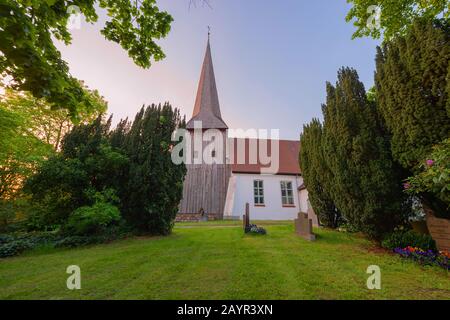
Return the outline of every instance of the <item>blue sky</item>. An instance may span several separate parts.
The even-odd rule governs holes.
[[[82,24],[80,30],[73,30],[73,43],[69,46],[58,45],[74,76],[84,80],[89,87],[97,89],[109,101],[109,112],[114,114],[115,122],[126,116],[133,117],[142,105],[169,101],[189,118],[192,112],[199,76],[207,39],[207,26],[211,25],[211,44],[217,84],[223,118],[230,128],[280,129],[280,138],[297,140],[303,125],[315,117],[321,117],[321,105],[325,99],[325,81],[335,82],[337,71],[342,65],[356,68],[367,89],[373,85],[375,48],[379,42],[368,38],[352,40],[353,26],[344,20],[349,7],[345,0],[286,0],[278,1],[244,0],[209,0],[212,9],[198,1],[198,6],[189,8],[189,0],[159,0],[159,7],[171,13],[175,20],[168,38],[159,42],[167,56],[165,60],[156,63],[148,70],[135,66],[125,51],[115,44],[105,40],[98,32],[104,17],[96,25]]]

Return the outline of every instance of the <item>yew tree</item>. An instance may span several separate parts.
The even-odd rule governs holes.
[[[172,140],[172,134],[177,128],[185,126],[185,120],[179,115],[179,110],[167,103],[163,105],[152,105],[141,109],[135,117],[133,123],[123,119],[111,134],[110,139],[113,148],[120,150],[129,158],[128,168],[115,175],[118,182],[118,194],[121,200],[121,212],[128,222],[140,232],[165,235],[171,232],[182,196],[183,184],[186,169],[184,165],[177,165],[173,163],[171,158]]]
[[[375,104],[368,99],[363,83],[359,79],[357,72],[349,68],[342,68],[338,73],[338,80],[335,86],[327,83],[327,98],[323,110],[324,115],[323,144],[325,161],[333,174],[331,182],[332,186],[328,190],[334,203],[347,221],[355,228],[365,233],[371,238],[378,239],[404,222],[408,214],[406,197],[402,189],[402,177],[391,155],[389,144],[377,114]]]
[[[305,185],[308,189],[309,199],[311,205],[318,217],[321,224],[331,228],[337,228],[341,220],[341,214],[332,201],[330,194],[330,188],[332,188],[332,173],[326,163],[324,158],[323,147],[323,129],[322,125],[318,119],[313,119],[311,123],[304,125],[300,140],[301,145],[300,152],[300,165]]]
[[[432,150],[433,145],[437,144],[450,137],[450,24],[442,19],[431,22],[418,19],[406,35],[390,41],[377,50],[375,79],[378,111],[384,120],[386,126],[391,135],[391,146],[393,157],[406,169],[413,172],[417,171],[420,165]]]

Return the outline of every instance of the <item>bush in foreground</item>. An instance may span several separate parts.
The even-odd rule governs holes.
[[[68,234],[77,235],[84,235],[97,234],[105,230],[109,226],[120,221],[121,217],[119,209],[115,206],[111,204],[102,202],[98,202],[91,206],[87,206],[81,207],[74,211],[70,216],[67,223],[64,228]]]
[[[409,246],[413,247],[417,247],[426,250],[430,250],[435,251],[437,250],[435,242],[429,235],[419,234],[410,229],[409,231],[396,231],[388,235],[381,243],[382,247],[392,250],[399,248],[405,248]]]
[[[89,245],[107,243],[116,240],[125,238],[131,235],[131,234],[127,228],[123,226],[112,226],[95,235],[63,235],[62,233],[52,232],[43,232],[8,234],[0,234],[0,258],[15,256],[19,255],[25,251],[36,249],[42,247],[65,248],[72,248]]]

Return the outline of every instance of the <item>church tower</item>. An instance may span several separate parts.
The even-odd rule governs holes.
[[[207,214],[211,219],[212,215],[217,219],[222,219],[223,215],[229,179],[232,171],[226,160],[226,149],[228,134],[228,127],[222,118],[220,108],[212,60],[209,35],[200,77],[192,118],[188,122],[186,127],[189,133],[192,149],[189,156],[191,161],[186,164],[187,172],[184,183],[182,200],[180,204],[180,214],[186,215],[202,213]],[[195,150],[195,144],[199,141],[202,146],[201,151]],[[214,149],[208,146],[212,141],[216,141]]]

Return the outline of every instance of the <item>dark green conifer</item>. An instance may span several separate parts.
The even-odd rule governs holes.
[[[332,174],[326,164],[324,159],[322,142],[323,130],[322,125],[318,119],[313,119],[312,122],[304,126],[300,141],[301,145],[300,154],[300,165],[302,172],[304,183],[308,190],[309,200],[312,207],[319,218],[320,224],[332,228],[337,228],[341,220],[341,215],[334,204],[330,196],[328,188],[332,187],[331,180]]]
[[[390,153],[389,145],[377,117],[375,103],[368,101],[364,85],[360,82],[356,70],[344,68],[338,72],[338,80],[335,86],[327,83],[327,101],[323,107],[324,119],[323,139],[324,157],[327,165],[333,174],[330,181],[331,186],[328,190],[334,203],[347,221],[355,228],[365,233],[372,238],[379,239],[383,234],[391,231],[405,220],[407,214],[405,197],[401,185],[401,178]]]
[[[123,150],[129,159],[129,168],[120,175],[121,184],[119,193],[121,200],[121,210],[128,221],[140,231],[155,234],[167,234],[171,231],[181,198],[184,178],[186,169],[184,165],[175,165],[171,159],[171,140],[172,134],[177,128],[185,126],[184,120],[180,116],[178,109],[172,109],[169,103],[162,105],[152,105],[141,109],[137,114],[132,124],[125,120],[120,122],[118,126],[111,135],[111,142],[114,147]]]
[[[382,48],[377,48],[376,65],[377,69],[375,78],[378,109],[391,135],[391,147],[393,156],[405,169],[416,172],[420,164],[431,151],[433,145],[437,144],[450,136],[450,33],[450,27],[448,21],[442,20],[431,21],[417,20],[406,35],[385,43]]]

